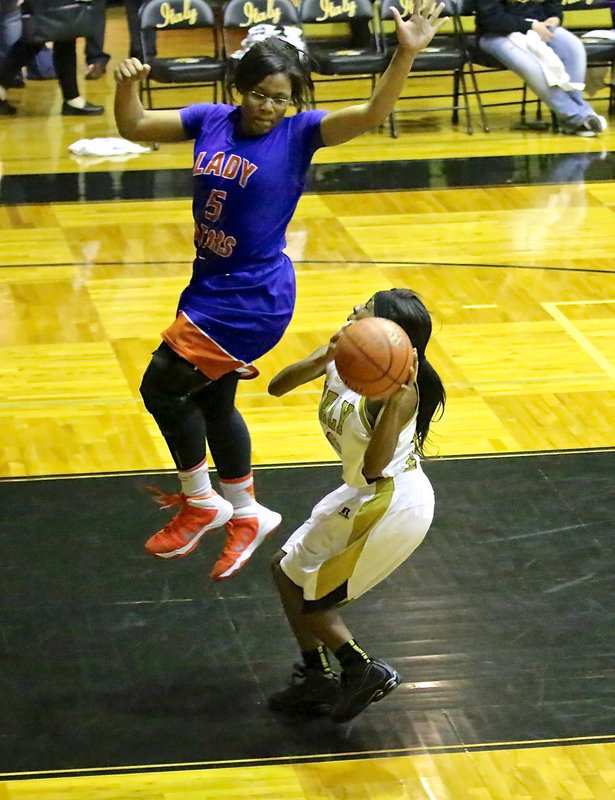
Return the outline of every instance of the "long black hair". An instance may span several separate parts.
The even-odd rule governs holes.
[[[288,76],[291,84],[291,103],[300,110],[310,105],[312,96],[313,84],[307,63],[300,51],[291,44],[275,36],[271,36],[263,41],[257,42],[242,56],[229,80],[229,90],[235,88],[240,94],[244,94],[252,89],[268,76],[273,74],[282,73]]]
[[[396,322],[406,332],[417,351],[419,363],[417,381],[419,401],[415,439],[418,454],[424,455],[424,449],[430,425],[436,414],[443,415],[446,399],[446,393],[440,377],[426,357],[425,351],[432,332],[432,321],[429,313],[419,296],[411,290],[397,288],[378,292],[373,297],[374,316],[386,318]]]

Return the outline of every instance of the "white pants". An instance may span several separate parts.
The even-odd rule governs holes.
[[[280,562],[281,568],[291,581],[302,588],[307,610],[323,609],[358,598],[389,575],[408,558],[423,540],[433,519],[434,507],[434,493],[428,478],[420,467],[392,478],[383,478],[366,488],[357,489],[344,485],[329,494],[315,506],[310,517],[287,541],[282,548],[286,554]]]

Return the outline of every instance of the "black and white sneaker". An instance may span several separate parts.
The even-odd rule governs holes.
[[[339,679],[335,673],[326,674],[320,670],[307,668],[302,664],[295,664],[293,672],[288,687],[269,696],[268,701],[269,708],[292,715],[301,716],[317,716],[329,714],[339,697],[340,691]]]
[[[372,659],[367,663],[343,671],[341,677],[341,688],[339,700],[332,709],[331,717],[333,721],[339,723],[351,720],[372,703],[381,700],[398,686],[401,680],[397,672],[389,665],[377,659]]]
[[[594,138],[596,135],[596,131],[589,127],[589,122],[586,120],[581,123],[576,125],[566,124],[560,124],[560,131],[565,135],[572,135],[587,138]]]
[[[589,128],[596,133],[602,133],[607,129],[608,125],[606,118],[602,116],[598,115],[591,115],[586,119],[586,123]]]
[[[579,114],[559,119],[559,129],[562,134],[567,135],[572,135],[587,138],[592,138],[596,136],[596,130],[590,124],[589,117],[583,117]]]

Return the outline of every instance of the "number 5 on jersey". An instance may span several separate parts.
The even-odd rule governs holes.
[[[212,189],[206,204],[203,217],[212,221],[216,221],[220,218],[224,202],[227,196],[227,191],[216,189]]]

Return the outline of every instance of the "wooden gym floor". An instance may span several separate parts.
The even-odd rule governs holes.
[[[77,139],[116,135],[112,114],[113,81],[109,73],[100,81],[81,84],[89,100],[106,104],[104,117],[62,119],[56,82],[33,83],[9,96],[19,107],[18,117],[0,119],[0,295],[2,302],[0,345],[0,494],[4,511],[0,529],[4,555],[0,746],[0,800],[129,800],[257,797],[278,800],[334,798],[437,800],[609,800],[615,793],[613,554],[615,411],[615,133],[591,140],[510,129],[515,109],[492,110],[490,133],[452,128],[446,113],[421,111],[404,119],[396,141],[381,131],[317,154],[310,184],[290,227],[288,248],[298,274],[298,311],[282,343],[259,363],[261,377],[243,386],[238,400],[252,431],[258,495],[284,514],[284,527],[233,580],[217,585],[206,578],[221,541],[212,536],[189,558],[161,564],[145,555],[141,544],[160,522],[143,486],[176,487],[169,456],[137,393],[141,374],[187,278],[191,261],[190,144],[168,145],[137,157],[76,158],[67,149]],[[281,400],[266,396],[266,382],[279,367],[313,348],[336,330],[354,303],[395,284],[421,292],[436,320],[431,355],[449,390],[447,413],[435,427],[428,470],[437,492],[436,520],[427,540],[408,563],[347,613],[358,640],[399,668],[405,683],[346,727],[280,719],[266,711],[265,695],[284,684],[296,655],[269,580],[267,559],[340,475],[315,418],[318,384]],[[114,64],[127,50],[122,8],[109,8],[108,45]]]

